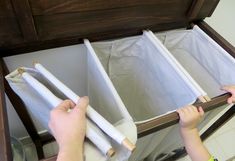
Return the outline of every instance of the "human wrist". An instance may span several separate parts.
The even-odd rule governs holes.
[[[76,142],[78,143],[64,144],[66,145],[59,145],[59,151],[58,156],[59,160],[57,161],[63,161],[66,157],[67,161],[69,159],[71,161],[78,161],[76,160],[82,161],[83,159],[83,145],[84,144]]]
[[[193,135],[198,133],[198,129],[196,128],[187,128],[181,127],[183,128],[180,128],[181,135],[184,136],[186,135],[189,136]]]
[[[82,139],[77,139],[75,140],[70,140],[64,141],[59,143],[59,148],[63,150],[64,148],[65,150],[68,149],[73,148],[74,149],[83,147],[83,144],[84,140]]]

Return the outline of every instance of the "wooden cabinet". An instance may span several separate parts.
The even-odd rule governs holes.
[[[23,41],[22,36],[18,25],[17,18],[15,15],[15,12],[12,5],[10,0],[2,0],[0,3],[0,46],[6,46],[10,44],[16,44]]]
[[[85,37],[92,41],[104,40],[141,34],[143,29],[149,29],[155,32],[186,27],[190,28],[192,23],[196,23],[203,30],[228,52],[235,58],[235,49],[211,28],[203,22],[204,18],[210,16],[213,12],[219,1],[220,0],[171,0],[167,1],[161,0],[118,0],[114,1],[106,0],[49,0],[1,0],[0,5],[0,50],[2,58],[8,56],[40,50],[81,43]],[[1,89],[0,100],[0,146],[0,160],[12,160],[10,153],[9,135],[4,100],[4,89],[7,94],[27,129],[37,148],[39,159],[43,159],[42,146],[52,140],[52,136],[40,136],[33,125],[32,121],[29,117],[26,110],[24,110],[24,105],[9,87],[2,77],[9,72],[1,59],[0,78],[0,85]],[[138,127],[139,137],[146,135],[155,131],[160,130],[178,122],[178,115],[175,113],[170,114]],[[202,135],[203,139],[207,137],[234,114],[234,107]],[[206,110],[211,110],[214,108],[226,103],[226,99],[229,95],[227,94],[214,99],[210,102],[202,104]]]
[[[0,5],[1,9],[0,14],[1,21],[4,25],[0,31],[0,48],[11,53],[18,53],[66,45],[79,43],[84,38],[89,38],[90,40],[113,39],[113,38],[140,34],[143,29],[150,29],[153,31],[157,31],[183,27],[187,26],[194,20],[200,20],[211,15],[219,0],[180,0],[162,1],[150,0],[146,1],[136,0],[130,0],[126,1],[122,0],[117,1],[101,0],[96,1],[92,0],[86,1],[80,0],[76,1],[72,0],[65,1],[57,0],[17,0],[13,1],[7,0],[3,0]]]

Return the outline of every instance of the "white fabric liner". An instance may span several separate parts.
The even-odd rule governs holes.
[[[190,75],[182,66],[172,55],[164,46],[156,37],[153,33],[154,32],[148,31],[143,32],[150,38],[155,45],[165,53],[165,55],[164,55],[168,61],[172,63],[172,64],[175,68],[178,74],[184,79],[185,83],[189,85],[190,87],[194,92],[197,96],[207,96],[207,94],[197,83]]]
[[[161,54],[160,52],[145,35],[142,36],[129,38],[108,42],[104,42],[92,43],[92,45],[103,66],[114,85],[132,117],[136,121],[142,121],[165,113],[176,109],[185,105],[193,103],[198,98],[184,82],[180,76],[176,73],[174,69]]]
[[[158,49],[146,35],[105,42],[99,42],[91,44],[102,64],[106,72],[117,90],[130,114],[135,121],[137,123],[145,121],[174,110],[182,106],[193,103],[197,98],[197,96],[190,87],[186,84],[181,76],[179,76],[174,67],[165,59],[163,51]],[[161,141],[170,130],[172,128],[169,128],[142,138],[138,139],[137,144],[137,148],[129,160],[141,160],[148,156]]]
[[[96,62],[89,53],[82,54],[81,58],[85,57],[88,61],[81,61],[75,69],[85,69],[79,73],[79,89],[86,93],[81,95],[89,95],[91,105],[108,120],[118,128],[134,142],[136,138],[130,133],[136,130],[134,124],[127,115],[119,98],[110,86],[113,83],[131,116],[136,121],[143,121],[157,117],[185,105],[190,104],[195,101],[197,97],[187,85],[183,82],[181,78],[161,55],[159,50],[144,36],[137,36],[113,41],[92,43],[93,47],[112,83],[109,82],[101,69],[97,67]],[[217,96],[223,93],[220,89],[221,85],[234,84],[235,67],[233,58],[207,36],[196,26],[193,30],[173,31],[156,34],[157,36],[181,64],[207,93],[211,97]],[[174,133],[178,133],[177,128],[170,127],[142,138],[138,139],[136,150],[129,160],[131,161],[142,160],[152,152],[152,154],[172,150],[179,147],[179,141],[175,141]],[[39,98],[37,94],[25,85],[20,76],[13,72],[8,79],[9,83],[17,94],[24,97],[22,98],[26,104],[29,110],[35,118],[42,121],[42,123],[46,128],[49,109],[40,110],[44,107],[49,105]],[[91,155],[87,155],[87,160],[105,160],[104,156],[88,142],[85,142],[85,153]],[[47,82],[33,69],[26,69],[33,75],[48,87],[53,90]],[[121,154],[119,159],[113,158],[113,160],[124,160],[129,157]],[[214,113],[209,113],[207,119],[213,117]],[[64,48],[52,49],[58,52]],[[33,104],[35,98],[39,103]],[[64,97],[57,92],[57,96]],[[58,70],[64,66],[59,66]],[[117,145],[113,144],[114,148]],[[80,82],[87,82],[83,84]]]
[[[126,137],[112,126],[114,125],[111,124],[105,119],[95,110],[89,105],[88,105],[86,114],[92,121],[96,123],[99,128],[103,130],[106,134],[120,144],[122,144],[122,143],[125,138]],[[64,83],[59,80],[49,71],[42,65],[38,63],[37,62],[34,66],[44,77],[60,91],[68,98],[72,100],[75,103],[81,98],[72,90],[67,87]],[[131,121],[132,120],[129,115],[128,113],[128,119],[129,117]],[[44,92],[49,94],[51,92]],[[37,89],[40,91],[41,87],[40,89]],[[30,84],[29,80],[28,83]],[[36,83],[39,84],[41,83]]]
[[[156,34],[156,35],[163,43],[166,47],[172,54],[190,74],[204,90],[208,93],[209,97],[214,97],[224,93],[224,91],[221,91],[220,88],[225,85],[235,84],[235,62],[234,58],[230,55],[213,40],[201,30],[198,26],[194,26],[193,30],[188,30],[172,31]]]
[[[87,123],[86,136],[105,156],[107,153],[112,147],[107,136],[103,134],[103,133],[93,122],[88,119],[87,118]],[[55,107],[59,105],[62,101],[61,99],[56,96],[45,86],[29,74],[30,73],[24,72],[21,76],[41,97],[50,104],[51,107]],[[71,89],[66,89],[69,90]]]
[[[134,143],[136,142],[137,138],[137,134],[136,127],[133,121],[127,115],[128,113],[122,104],[118,101],[122,100],[116,95],[113,92],[107,85],[108,80],[104,80],[105,77],[99,75],[101,74],[100,70],[94,62],[94,56],[89,55],[89,51],[84,53],[77,53],[81,63],[75,63],[78,65],[78,69],[84,69],[84,71],[80,73],[79,78],[80,89],[83,91],[86,91],[86,95],[90,97],[90,103],[99,113],[111,123]],[[29,112],[36,122],[40,122],[44,128],[48,129],[48,122],[50,109],[52,109],[51,104],[46,101],[34,90],[23,80],[21,75],[20,75],[17,70],[11,73],[6,77],[11,87],[21,98],[24,102]],[[116,151],[116,155],[110,159],[105,156],[91,143],[87,140],[85,143],[85,154],[86,160],[90,161],[97,160],[103,161],[108,160],[118,160],[123,161],[128,159],[131,153],[124,147],[119,145],[115,141],[111,140],[112,144]],[[47,80],[43,78],[41,74],[33,68],[24,68],[25,70],[51,90],[54,94],[60,98],[65,99],[65,97],[52,86]],[[64,69],[62,64],[58,65],[54,64],[59,71]],[[98,93],[100,95],[94,99],[94,95],[91,97],[90,94]],[[65,50],[58,47],[58,49],[50,49],[48,53],[52,50]],[[69,78],[72,79],[74,75],[70,75]],[[64,62],[68,62],[68,60],[64,59]],[[68,70],[66,74],[70,73]],[[82,81],[85,84],[81,84]],[[79,94],[79,90],[77,93]]]
[[[141,122],[158,117],[178,108],[179,107],[189,104],[196,100],[196,96],[190,88],[189,90],[178,75],[174,75],[175,71],[171,67],[168,62],[166,62],[160,53],[160,49],[155,47],[145,35],[141,36],[133,37],[113,41],[105,42],[92,43],[92,45],[103,66],[121,97],[129,112],[136,122]],[[212,58],[208,60],[208,64],[214,64],[214,60],[220,64],[210,67],[214,77],[218,75],[215,71],[220,71],[225,68],[226,70],[220,73],[225,74],[225,76],[219,76],[220,85],[217,85],[214,78],[212,79],[206,68],[208,65],[198,67],[195,64],[195,60],[184,59],[180,61],[177,56],[176,58],[184,68],[186,63],[195,71],[191,74],[191,70],[186,69],[203,89],[208,93],[210,97],[214,97],[224,93],[224,92],[220,90],[221,85],[234,84],[233,78],[228,81],[229,73],[227,70],[229,67],[231,72],[230,64],[235,68],[233,58],[217,45],[211,42],[205,34],[200,33],[200,37],[197,41],[198,31],[195,35],[195,27],[193,31],[180,31],[181,34],[191,32],[192,41],[185,40],[178,48],[178,40],[183,36],[179,34],[175,36],[170,34],[161,33],[159,37],[163,37],[164,45],[168,45],[169,44],[180,50],[185,50],[182,46],[187,45],[187,51],[191,54],[198,53],[204,61],[204,55],[209,54],[206,58]],[[160,152],[169,152],[182,145],[181,140],[175,140],[173,136],[176,132],[178,136],[178,131],[177,126],[162,130],[159,132],[139,139],[137,143],[137,153],[133,154],[130,160],[140,160],[146,157],[152,152],[152,154]],[[213,113],[208,113],[205,120],[202,123],[202,125],[206,124],[215,114]],[[200,39],[203,39],[211,45],[205,44],[201,47]],[[212,54],[215,54],[219,52],[219,58],[214,58]],[[196,76],[194,74],[195,72],[204,75]],[[221,60],[226,62],[227,66],[223,63],[221,64]],[[202,79],[205,81],[198,81],[198,79]],[[173,138],[173,139],[167,143],[165,142]],[[215,49],[217,52],[213,53]],[[209,51],[213,48],[212,52]],[[235,70],[233,70],[235,76]],[[161,146],[166,144],[166,146]]]
[[[208,93],[209,97],[214,97],[224,93],[225,92],[219,89],[224,85],[228,85],[235,84],[235,60],[222,48],[213,40],[201,30],[198,26],[194,26],[193,30],[181,30],[171,31],[160,33],[155,34],[162,42],[171,53],[191,75],[204,90]],[[147,159],[149,161],[155,161],[157,156],[162,153],[170,154],[174,150],[183,146],[181,138],[178,129],[177,125],[175,125],[168,134],[164,137],[156,148],[152,152]],[[199,129],[202,129],[207,123],[224,109],[226,105],[210,112],[206,113],[205,117],[199,126]]]

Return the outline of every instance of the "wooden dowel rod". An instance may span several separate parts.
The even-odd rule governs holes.
[[[167,127],[171,126],[179,122],[179,117],[177,112],[172,112],[161,117],[151,120],[147,122],[137,124],[138,138],[142,137],[160,130]],[[221,95],[212,99],[211,101],[204,103],[199,103],[193,104],[197,107],[201,106],[205,112],[212,110],[226,104],[227,103],[227,99],[232,95],[228,93],[225,94]]]
[[[99,128],[101,129],[108,135],[118,143],[121,144],[129,150],[132,151],[136,148],[129,148],[131,147],[135,147],[135,145],[129,141],[128,142],[127,144],[123,144],[123,141],[127,139],[123,134],[119,131],[110,123],[102,116],[97,112],[90,106],[88,106],[87,111],[87,115],[92,121],[96,123]],[[77,103],[80,97],[75,93],[59,80],[51,73],[45,68],[40,64],[34,62],[34,65],[37,70],[49,81],[53,84],[54,84],[57,89],[59,90],[70,99],[75,103]]]
[[[88,119],[87,118],[87,122],[86,137],[88,138],[97,146],[95,147],[99,148],[102,153],[108,155],[109,157],[113,156],[115,152],[111,145],[109,141],[100,129],[93,123]],[[52,107],[53,108],[59,105],[62,101],[62,100],[53,94],[50,90],[37,80],[25,71],[24,69],[20,68],[19,67],[18,71],[22,76],[22,77],[31,87],[37,91],[39,95],[47,101]]]

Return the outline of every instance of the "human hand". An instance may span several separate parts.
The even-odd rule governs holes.
[[[203,115],[204,115],[204,111],[203,111],[202,107],[200,107],[198,108],[192,105],[191,105],[184,107],[177,110],[178,113],[180,117],[180,123],[179,121],[180,125],[181,131],[189,131],[195,129],[196,129],[197,125],[200,121]]]
[[[224,90],[232,94],[232,96],[227,99],[227,102],[228,104],[235,103],[235,86],[233,85],[230,85],[222,87],[222,90]]]
[[[54,109],[51,111],[50,116],[49,127],[51,130],[59,146],[60,151],[61,150],[68,149],[66,150],[77,149],[82,149],[83,144],[86,130],[86,116],[85,118],[86,109],[89,103],[89,101],[88,97],[82,97],[81,99],[80,97],[78,104],[76,105],[70,100],[66,100],[64,101]],[[70,112],[67,111],[70,110]]]

